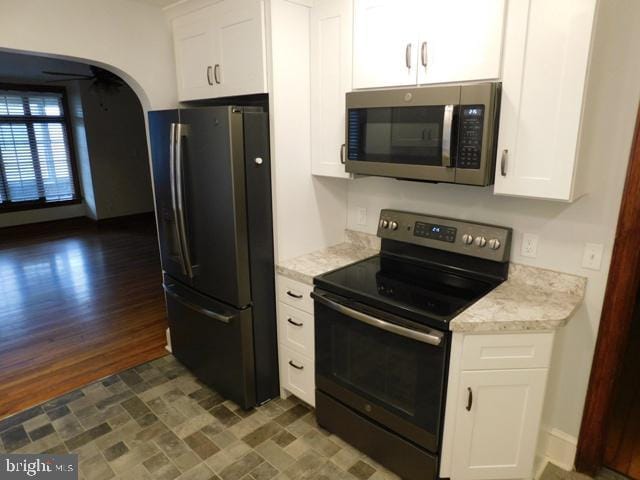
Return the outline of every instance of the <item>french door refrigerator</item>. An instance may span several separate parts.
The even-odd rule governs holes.
[[[276,396],[279,392],[277,353],[268,117],[261,107],[221,106],[149,112],[152,162],[164,287],[173,354],[201,380],[242,407],[249,408]]]

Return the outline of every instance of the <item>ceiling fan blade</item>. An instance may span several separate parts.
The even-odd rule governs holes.
[[[50,75],[54,75],[71,77],[80,78],[90,79],[94,78],[94,75],[87,75],[79,73],[55,72],[57,71],[42,71],[42,73]]]
[[[54,83],[67,82],[75,80],[82,81],[88,81],[94,79],[92,78],[80,77],[77,77],[73,78],[69,78],[45,81],[44,83]]]

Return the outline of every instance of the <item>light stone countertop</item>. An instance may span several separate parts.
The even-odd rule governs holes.
[[[380,239],[373,235],[349,230],[345,230],[347,241],[321,250],[280,262],[276,267],[277,273],[306,284],[313,285],[313,277],[328,272],[358,261],[377,255],[380,249]]]
[[[450,322],[450,330],[457,332],[498,332],[507,331],[511,332],[539,330],[551,330],[564,326],[584,299],[587,278],[519,264],[511,264],[508,279],[468,308]]]
[[[507,332],[551,330],[564,326],[582,302],[584,297],[586,286],[586,278],[539,268],[511,263],[508,280],[503,283],[476,302],[451,321],[449,325],[450,330],[457,332]],[[378,254],[380,247],[380,239],[369,234],[346,230],[347,241],[337,245],[281,262],[276,269],[277,273],[309,285],[313,285],[313,277]]]

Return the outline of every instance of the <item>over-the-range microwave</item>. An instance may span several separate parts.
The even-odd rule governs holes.
[[[501,93],[501,84],[497,81],[484,83],[351,92],[346,94],[346,171],[356,174],[380,176],[431,182],[443,182],[483,186],[493,184]]]

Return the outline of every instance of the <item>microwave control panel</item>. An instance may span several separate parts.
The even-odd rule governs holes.
[[[479,169],[481,165],[482,141],[484,121],[484,105],[462,105],[460,109],[460,121],[458,159],[456,163],[458,168],[475,169]]]

